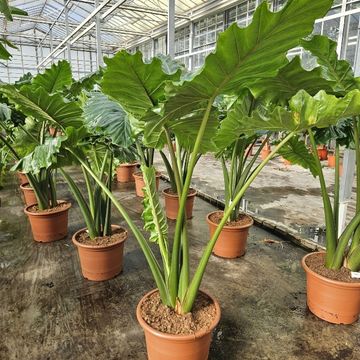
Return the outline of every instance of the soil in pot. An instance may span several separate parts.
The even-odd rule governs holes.
[[[136,195],[140,197],[144,197],[144,194],[142,189],[145,187],[145,183],[141,171],[140,171],[133,173],[134,180],[135,178],[135,183]],[[160,172],[156,172],[156,187],[157,191],[159,189],[160,179],[161,173]]]
[[[28,206],[33,205],[37,203],[37,199],[34,191],[31,186],[27,183],[28,184],[20,185],[21,192],[22,191],[24,198],[24,202],[26,206]]]
[[[174,220],[176,220],[178,214],[179,204],[179,197],[177,193],[171,190],[173,189],[170,188],[166,188],[168,189],[163,190],[163,192],[165,200],[165,206],[166,214],[167,218]],[[190,189],[187,197],[186,204],[186,215],[187,219],[191,219],[193,210],[194,202],[196,195],[196,190],[194,189]]]
[[[68,211],[71,206],[70,202],[63,201],[59,201],[59,203],[56,207],[49,209],[43,210],[39,210],[37,204],[28,206],[23,210],[28,216],[31,226],[34,240],[40,242],[50,242],[62,239],[66,237],[68,232]]]
[[[123,183],[134,182],[135,180],[133,176],[133,175],[138,169],[138,163],[125,163],[118,166],[116,170],[117,181],[121,183]]]
[[[302,265],[306,273],[307,285],[307,304],[311,312],[318,317],[331,323],[340,324],[350,324],[358,320],[360,309],[360,280],[351,278],[350,270],[343,268],[337,270],[325,269],[324,262],[325,253],[312,253],[305,256],[302,260]]]
[[[236,221],[227,222],[221,231],[213,250],[213,253],[218,256],[225,258],[235,258],[243,256],[246,251],[246,246],[249,229],[253,224],[253,219],[248,215],[241,213]],[[223,216],[223,211],[216,211],[208,214],[207,219],[211,236],[213,235]]]
[[[220,308],[217,302],[205,293],[199,292],[193,308],[192,312],[185,315],[179,315],[172,309],[162,304],[158,291],[154,290],[143,297],[137,308],[137,318],[145,333],[148,355],[148,359],[153,360],[207,360],[208,356],[211,339],[211,333],[220,320]]]
[[[123,255],[124,243],[128,236],[127,230],[117,225],[112,225],[113,233],[109,236],[92,238],[91,240],[85,228],[80,230],[74,234],[72,240],[78,250],[82,272],[83,275],[86,279],[94,281],[102,281],[111,279],[121,273],[123,266]]]

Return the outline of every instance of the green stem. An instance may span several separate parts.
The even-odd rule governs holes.
[[[233,209],[243,196],[246,191],[264,167],[269,161],[278,151],[281,147],[295,135],[295,132],[291,132],[291,133],[287,135],[261,163],[245,183],[241,190],[236,196],[226,212],[225,211],[221,221],[218,225],[213,235],[207,245],[202,255],[198,266],[189,287],[184,301],[182,305],[182,309],[184,313],[191,311],[204,274],[205,270],[213,249],[219,236],[221,231],[225,224],[230,214]]]
[[[340,183],[340,170],[339,172],[340,164],[340,154],[339,145],[336,141],[335,154],[335,174],[334,195],[334,202],[333,206],[334,212],[334,220],[335,232],[338,236],[339,222],[339,203]]]
[[[334,222],[333,212],[328,192],[327,191],[325,180],[320,160],[317,154],[317,147],[313,133],[310,129],[308,130],[309,138],[311,143],[313,155],[318,172],[323,202],[325,216],[326,230],[326,255],[325,266],[330,267],[333,261],[336,249],[337,243],[337,235]]]
[[[194,168],[198,158],[198,154],[203,136],[209,119],[214,98],[210,98],[200,126],[188,166],[187,173],[182,192],[179,196],[180,197],[178,214],[176,222],[175,233],[172,252],[171,266],[169,284],[169,289],[171,302],[175,304],[178,292],[179,270],[179,261],[181,236],[183,225],[186,202],[189,189]]]
[[[360,133],[360,121],[356,118],[354,118],[353,126],[354,140],[355,145],[356,163],[356,213],[360,213],[360,137],[359,139]],[[360,245],[360,225],[359,225],[354,232],[354,233],[351,244],[349,253],[351,254],[354,250],[356,248]]]

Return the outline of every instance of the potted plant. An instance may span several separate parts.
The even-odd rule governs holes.
[[[77,159],[81,166],[86,186],[87,199],[82,195],[82,191],[69,174],[63,168],[61,171],[71,190],[79,206],[86,224],[86,228],[81,229],[74,234],[72,239],[78,250],[83,276],[89,280],[98,281],[107,280],[116,276],[122,271],[123,263],[123,253],[124,243],[127,238],[127,232],[123,227],[111,224],[111,202],[109,196],[89,175],[82,162],[105,184],[108,192],[112,193],[112,182],[114,170],[114,158],[123,159],[132,155],[133,151],[129,150],[133,144],[131,128],[127,116],[122,108],[116,103],[110,100],[104,95],[98,92],[87,93],[83,104],[85,129],[66,128],[67,141],[63,145],[64,150],[68,152],[69,156]]]
[[[172,151],[169,151],[170,156],[175,156],[170,162],[165,153],[161,149],[160,154],[166,167],[170,182],[170,186],[162,191],[165,199],[165,208],[167,219],[176,220],[177,218],[179,206],[179,196],[177,192],[178,187],[183,188],[186,177],[186,172],[189,164],[190,156],[190,151],[180,146],[176,140],[171,142],[174,145]],[[196,190],[190,187],[186,202],[185,209],[186,218],[191,219],[192,217],[194,202],[196,195]],[[199,153],[196,162],[197,163],[201,156]],[[170,136],[168,132],[166,136]]]
[[[221,160],[224,182],[224,211],[214,211],[208,214],[206,219],[209,227],[211,237],[215,232],[224,215],[232,204],[239,191],[241,191],[247,181],[256,168],[260,165],[255,163],[263,152],[265,146],[267,146],[270,134],[265,136],[265,138],[252,157],[249,156],[249,149],[253,148],[262,135],[256,134],[248,136],[241,134],[236,138],[229,138],[229,131],[227,115],[227,109],[231,108],[233,99],[228,103],[225,98],[222,107],[224,113],[223,117],[225,118],[215,138],[217,149],[216,157]],[[222,229],[213,250],[215,255],[225,258],[235,258],[243,256],[246,250],[246,246],[249,229],[253,224],[253,218],[247,214],[240,212],[242,197],[234,208]],[[258,107],[260,102],[256,100],[249,90],[242,92],[237,101],[241,102],[243,107],[242,112],[251,116],[252,112]]]
[[[145,64],[139,52],[132,55],[122,50],[110,59],[104,59],[107,65],[102,84],[102,91],[119,102],[128,114],[137,114],[144,123],[144,140],[147,147],[162,149],[167,142],[170,153],[173,148],[166,135],[167,128],[174,133],[182,146],[189,146],[191,153],[183,188],[176,190],[180,196],[180,203],[173,242],[168,241],[167,221],[160,204],[155,185],[155,168],[141,165],[145,181],[144,217],[145,227],[150,233],[149,240],[159,245],[161,266],[158,262],[150,245],[124,208],[84,161],[79,160],[88,172],[107,194],[130,228],[144,253],[155,280],[157,289],[144,296],[137,308],[137,318],[145,332],[149,359],[206,359],[208,355],[211,332],[220,319],[220,309],[215,299],[199,291],[206,266],[221,230],[246,190],[272,156],[298,132],[312,126],[326,126],[335,120],[329,113],[323,114],[329,101],[335,101],[338,106],[347,106],[350,99],[360,94],[350,93],[342,100],[321,92],[314,98],[305,91],[298,92],[290,103],[290,108],[277,107],[268,109],[265,119],[262,112],[253,113],[251,117],[239,116],[240,101],[235,103],[227,118],[240,126],[230,128],[230,135],[237,138],[240,134],[269,128],[288,132],[273,149],[271,153],[250,176],[225,213],[216,231],[207,244],[192,278],[189,273],[189,262],[190,252],[186,229],[185,205],[197,157],[200,153],[207,152],[218,127],[217,109],[214,105],[215,99],[222,94],[239,94],[241,85],[245,87],[260,78],[265,79],[275,75],[279,69],[286,61],[286,51],[297,45],[301,37],[310,34],[315,19],[324,15],[331,6],[332,1],[289,1],[279,13],[272,13],[268,10],[266,2],[262,3],[254,14],[253,22],[247,29],[240,29],[235,23],[220,35],[215,52],[208,56],[202,69],[187,81],[179,80],[177,72],[169,72],[157,58]],[[188,331],[176,321],[177,317],[199,309],[194,305],[199,299],[210,314],[208,324],[202,329]],[[162,324],[160,309],[165,309],[175,319],[170,329]],[[316,108],[310,117],[303,111],[313,102]],[[345,112],[352,115],[354,103]],[[156,308],[156,325],[151,310]],[[230,46],[237,51],[229,51]],[[131,93],[127,89],[137,89]],[[267,21],[260,21],[264,16]],[[177,330],[180,334],[174,335]]]
[[[332,323],[340,323],[349,324],[357,321],[360,311],[360,281],[351,278],[351,271],[360,271],[360,144],[359,140],[360,128],[358,116],[360,112],[355,110],[360,104],[353,105],[352,101],[359,101],[354,99],[350,100],[352,94],[358,92],[358,79],[354,78],[350,64],[343,60],[338,60],[336,52],[336,43],[323,36],[315,36],[310,40],[302,41],[301,45],[316,57],[323,75],[332,84],[333,92],[343,96],[342,102],[348,101],[349,107],[353,106],[352,117],[347,115],[347,110],[334,100],[328,106],[340,121],[322,129],[307,130],[310,139],[312,152],[312,159],[301,158],[307,166],[312,160],[313,175],[319,178],[324,210],[326,229],[326,252],[317,252],[306,255],[302,260],[302,265],[306,273],[307,283],[307,303],[310,310],[318,317]],[[339,222],[340,166],[340,145],[354,148],[356,156],[356,210],[350,222],[341,230]],[[331,203],[330,196],[317,151],[317,143],[329,141],[335,142],[335,179],[333,203]]]

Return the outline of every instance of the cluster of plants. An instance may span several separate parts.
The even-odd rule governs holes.
[[[289,0],[281,11],[272,14],[265,1],[258,8],[249,27],[239,28],[235,23],[219,36],[215,51],[206,58],[204,66],[194,73],[186,72],[180,64],[165,57],[144,61],[140,52],[131,54],[123,50],[105,60],[106,68],[80,81],[73,80],[69,63],[61,61],[41,74],[16,84],[0,84],[2,106],[0,139],[3,145],[0,156],[16,161],[11,170],[24,172],[35,192],[39,211],[57,206],[56,181],[59,173],[64,177],[83,215],[90,239],[111,235],[111,206],[119,212],[143,251],[163,303],[180,315],[191,312],[200,288],[206,267],[219,236],[228,222],[236,221],[240,214],[239,205],[246,191],[271,158],[279,155],[308,169],[320,182],[326,222],[326,254],[325,267],[338,270],[344,265],[353,271],[360,270],[360,155],[359,130],[360,98],[359,79],[355,78],[348,62],[338,59],[334,42],[323,36],[310,36],[316,19],[324,16],[332,5],[332,0]],[[190,272],[191,241],[187,228],[186,203],[194,170],[200,157],[207,153],[214,153],[223,169],[225,188],[225,208],[220,221],[206,245],[194,273]],[[139,161],[144,183],[143,229],[139,228],[127,209],[112,193],[112,182],[116,163]],[[338,232],[339,204],[339,151],[341,145],[356,150],[357,166],[357,212],[339,236]],[[170,239],[169,227],[156,187],[155,151],[159,151],[168,171],[172,192],[177,194],[179,202],[174,234]],[[317,152],[317,144],[325,137],[336,141],[335,195],[332,205]],[[299,57],[287,59],[287,51],[299,45],[317,58],[317,66],[310,71],[303,68]],[[75,163],[81,170],[87,191],[85,197],[68,170]],[[259,156],[266,143],[275,133],[277,140],[269,154],[260,161]],[[265,139],[252,157],[249,150],[261,139]],[[151,243],[156,243],[161,262]],[[310,151],[304,141],[308,136],[310,140]]]

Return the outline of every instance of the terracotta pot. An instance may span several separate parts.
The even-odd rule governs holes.
[[[136,195],[140,197],[144,197],[144,194],[142,189],[145,187],[145,183],[141,171],[134,173],[133,176],[135,180],[135,183]],[[159,187],[161,173],[160,172],[156,172],[156,188],[158,191]]]
[[[20,184],[20,189],[21,189],[24,196],[24,201],[26,206],[37,204],[37,199],[34,191],[33,188],[32,189],[28,183],[27,184],[21,185]]]
[[[328,167],[333,168],[335,168],[335,155],[333,154],[328,154],[327,159],[328,163]]]
[[[126,163],[119,165],[116,170],[117,181],[121,183],[135,182],[133,175],[137,170],[138,168],[138,163]]]
[[[93,245],[83,244],[77,241],[78,236],[82,233],[86,231],[86,227],[78,231],[73,235],[72,240],[78,250],[81,268],[84,278],[94,281],[102,281],[111,279],[121,273],[123,266],[123,255],[124,243],[128,235],[125,229],[116,225],[112,225],[112,229],[122,229],[126,232],[126,237],[110,245]]]
[[[212,331],[217,325],[220,319],[221,313],[220,307],[217,301],[207,294],[214,302],[216,309],[216,317],[213,321],[209,329],[201,331],[191,335],[177,335],[167,334],[154,329],[144,321],[141,315],[141,307],[144,300],[153,293],[159,290],[153,290],[143,297],[138,304],[136,313],[139,324],[143,328],[145,335],[148,359],[151,360],[206,360],[208,357],[211,340]]]
[[[328,156],[328,152],[326,148],[327,147],[321,147],[323,148],[318,148],[317,151],[318,156],[320,160],[327,160]]]
[[[284,165],[288,166],[292,165],[291,161],[288,160],[282,157],[281,160],[284,164]]]
[[[253,219],[247,215],[251,220],[249,224],[242,226],[238,226],[234,227],[230,226],[224,226],[220,233],[213,250],[214,254],[220,257],[227,258],[235,258],[243,256],[245,253],[248,234],[250,228],[253,224]],[[210,220],[210,216],[219,211],[215,211],[208,214],[206,219],[209,227],[211,237],[214,233],[218,225]]]
[[[271,149],[269,148],[264,147],[261,151],[261,154],[260,155],[262,160],[264,160],[268,157],[266,156],[269,156],[271,152]]]
[[[360,282],[356,283],[348,283],[332,280],[318,274],[309,268],[306,264],[305,260],[309,257],[314,255],[318,256],[318,253],[310,253],[303,257],[301,263],[306,273],[307,289],[307,304],[311,312],[320,318],[328,322],[336,324],[350,324],[356,322],[358,319],[360,311]]]
[[[179,206],[179,195],[166,192],[172,188],[168,188],[164,190],[163,189],[163,193],[165,198],[165,206],[166,214],[167,218],[174,220],[176,220],[178,212]],[[197,192],[194,189],[190,188],[189,194],[188,194],[186,202],[186,211],[187,219],[191,219],[192,215],[195,197]]]
[[[68,211],[71,206],[70,202],[63,201],[59,201],[59,203],[66,203],[66,206],[63,207],[52,212],[45,211],[39,212],[30,212],[29,210],[30,206],[28,206],[23,210],[29,218],[30,223],[32,230],[34,240],[40,242],[50,242],[62,239],[66,237],[68,233]]]
[[[17,172],[16,174],[19,182],[21,184],[19,185],[24,185],[29,183],[29,181],[26,174],[21,172]]]

